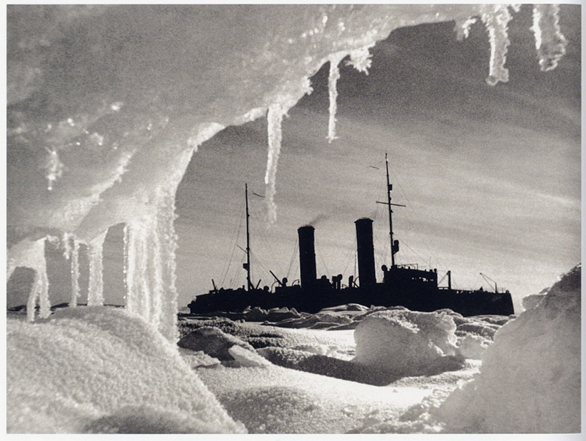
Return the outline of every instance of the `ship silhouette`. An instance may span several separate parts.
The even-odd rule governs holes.
[[[399,251],[399,241],[394,238],[392,219],[393,206],[405,206],[391,202],[392,185],[389,180],[388,158],[385,154],[386,169],[387,201],[378,203],[388,206],[389,234],[391,253],[391,266],[382,265],[383,280],[379,282],[376,278],[373,236],[373,221],[367,217],[355,220],[357,249],[358,277],[349,276],[345,285],[341,274],[329,278],[325,276],[317,278],[315,247],[315,228],[309,224],[298,228],[300,275],[300,284],[289,285],[286,278],[280,279],[271,271],[278,284],[273,291],[266,287],[260,288],[252,283],[251,278],[248,189],[245,185],[246,215],[247,262],[242,265],[247,272],[247,285],[234,290],[214,287],[209,293],[196,296],[188,306],[192,314],[223,312],[240,312],[250,307],[268,309],[286,307],[309,313],[316,313],[324,308],[353,303],[386,307],[402,306],[414,311],[430,312],[442,309],[450,309],[465,316],[482,315],[514,315],[512,297],[508,291],[499,292],[495,283],[494,292],[482,290],[458,290],[451,287],[451,271],[447,271],[448,287],[440,287],[438,283],[438,273],[436,269],[426,270],[413,265],[400,265],[395,262],[395,256]]]

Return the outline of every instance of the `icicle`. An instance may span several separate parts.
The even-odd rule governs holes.
[[[149,229],[149,233],[146,238],[147,256],[147,274],[145,274],[149,287],[148,291],[150,295],[148,307],[148,315],[151,324],[158,328],[160,324],[160,317],[163,300],[162,273],[162,265],[161,242],[164,232],[160,230],[157,213]]]
[[[80,270],[79,267],[79,251],[80,243],[73,234],[63,233],[62,243],[64,250],[64,257],[68,260],[70,260],[71,284],[71,300],[68,307],[77,307],[77,301],[80,294],[79,277]]]
[[[537,53],[538,51],[539,63],[543,72],[555,69],[559,61],[566,51],[567,40],[561,33],[559,25],[559,5],[547,4],[539,4],[534,6],[533,13],[533,25],[531,29],[534,31]]]
[[[107,231],[107,230],[92,240],[88,245],[89,273],[88,300],[88,306],[101,306],[104,304],[103,289],[103,246]]]
[[[158,328],[161,333],[171,341],[176,341],[178,337],[178,331],[176,326],[177,302],[178,295],[175,287],[176,277],[176,255],[177,239],[174,228],[175,214],[175,193],[173,188],[160,188],[156,199],[157,211],[152,216],[143,218],[134,223],[126,225],[124,232],[124,261],[126,281],[126,308],[130,311],[136,313],[154,326]]]
[[[125,265],[127,298],[126,299],[126,306],[129,311],[136,313],[148,321],[150,318],[150,296],[148,266],[148,248],[147,241],[149,225],[148,219],[142,219],[125,227]]]
[[[337,102],[337,98],[338,94],[337,89],[337,82],[340,77],[340,74],[338,66],[341,61],[347,53],[341,53],[332,55],[329,59],[330,67],[328,82],[329,96],[329,113],[328,134],[327,139],[330,144],[336,137],[336,124]]]
[[[72,295],[69,307],[77,307],[77,301],[79,297],[80,293],[79,278],[80,278],[79,255],[80,242],[77,239],[73,238],[72,241],[73,242],[70,253],[71,265],[71,281]]]
[[[276,175],[282,140],[282,118],[286,114],[286,110],[279,104],[274,104],[269,107],[267,118],[268,122],[268,152],[267,165],[265,177],[265,184],[267,187],[266,194],[268,209],[268,219],[269,223],[274,223],[277,218],[277,208],[274,199],[276,192]]]
[[[492,5],[486,6],[487,12],[482,14],[482,20],[485,24],[488,30],[491,47],[491,54],[489,75],[485,81],[492,86],[496,85],[499,81],[503,82],[507,82],[509,78],[509,74],[508,69],[504,67],[506,60],[506,56],[510,42],[507,31],[508,23],[512,18],[507,5]]]
[[[162,269],[161,283],[162,287],[161,292],[159,329],[162,334],[171,341],[174,342],[178,340],[179,336],[177,325],[178,293],[176,289],[176,260],[177,236],[175,232],[174,223],[176,218],[175,209],[175,190],[171,185],[163,190],[162,199],[159,207],[158,218],[158,222],[159,234],[161,239],[160,250]]]
[[[135,265],[136,262],[134,258],[136,252],[135,250],[136,240],[134,239],[135,229],[132,224],[126,224],[123,231],[124,233],[123,261],[125,280],[125,286],[126,290],[125,297],[125,306],[130,311],[137,311],[137,306],[136,291],[134,285],[134,274],[136,270]]]

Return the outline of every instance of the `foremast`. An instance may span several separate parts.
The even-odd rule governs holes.
[[[394,239],[392,216],[393,213],[392,208],[394,206],[406,207],[405,205],[397,204],[393,204],[391,194],[392,188],[392,184],[390,183],[389,168],[388,154],[385,153],[386,174],[387,192],[387,202],[379,202],[379,203],[387,205],[388,209],[389,229],[389,233],[391,256],[391,267],[395,267],[395,255],[399,250],[399,241]]]
[[[249,212],[248,193],[248,187],[246,182],[245,187],[245,191],[246,223],[246,255],[247,259],[245,264],[243,266],[247,272],[247,290],[249,291],[253,289],[253,286],[251,280],[251,270],[250,247],[250,239],[249,220],[250,216]]]

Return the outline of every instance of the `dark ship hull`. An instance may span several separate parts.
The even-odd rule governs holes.
[[[356,223],[359,277],[355,282],[351,275],[347,285],[342,285],[342,275],[336,276],[330,280],[316,277],[316,269],[314,245],[314,228],[309,225],[298,229],[299,238],[301,285],[287,286],[283,283],[272,292],[267,289],[222,289],[198,296],[188,305],[192,314],[211,313],[221,311],[241,312],[248,307],[259,307],[265,309],[280,307],[294,308],[299,311],[315,313],[324,308],[351,303],[356,303],[368,306],[403,306],[411,310],[428,312],[443,309],[450,309],[465,316],[480,315],[510,315],[514,313],[513,304],[510,293],[489,292],[481,290],[455,290],[449,287],[438,287],[437,270],[422,270],[405,266],[393,265],[389,268],[383,267],[384,277],[382,283],[377,283],[375,276],[374,249],[372,239],[372,219],[359,219]]]

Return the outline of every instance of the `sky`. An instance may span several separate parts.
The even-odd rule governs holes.
[[[244,185],[249,184],[253,281],[271,286],[274,282],[269,270],[292,281],[298,278],[297,228],[308,223],[315,227],[318,274],[349,276],[355,272],[355,220],[370,216],[374,221],[376,265],[389,264],[387,208],[375,202],[385,200],[384,154],[389,154],[393,201],[407,206],[394,209],[394,235],[401,243],[398,264],[418,264],[420,268],[437,268],[441,278],[450,269],[456,288],[510,289],[519,310],[521,297],[540,292],[580,261],[580,85],[580,18],[578,6],[563,6],[560,26],[568,41],[567,53],[556,70],[544,73],[539,71],[531,28],[531,7],[523,7],[510,24],[508,62],[510,81],[493,87],[486,85],[490,50],[484,25],[474,24],[468,39],[457,42],[451,22],[398,29],[372,49],[372,66],[367,75],[342,64],[338,90],[337,137],[332,143],[327,143],[328,111],[327,75],[330,66],[326,64],[312,79],[313,93],[304,97],[283,120],[283,141],[277,177],[278,222],[268,225],[266,211],[264,176],[268,144],[266,117],[238,127],[229,127],[202,145],[194,155],[177,193],[178,277],[180,304],[212,288],[212,278],[218,286],[237,287],[245,284]]]

